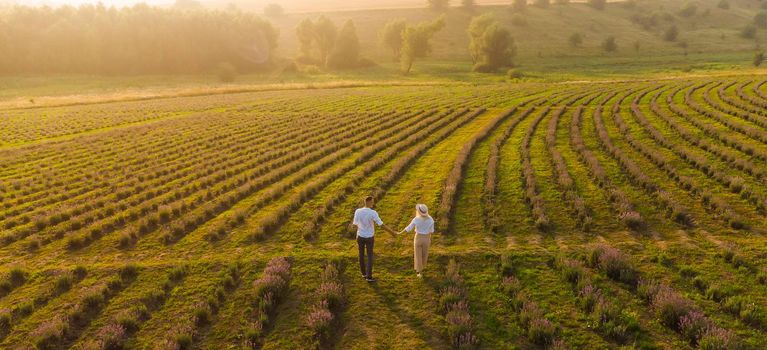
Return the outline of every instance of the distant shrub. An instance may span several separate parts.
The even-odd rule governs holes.
[[[765,59],[765,53],[763,52],[759,52],[755,53],[753,58],[752,63],[755,67],[759,67],[764,63]]]
[[[763,28],[767,28],[767,11],[762,11],[754,16],[753,23],[757,26]]]
[[[527,7],[527,0],[513,0],[512,2],[511,9],[518,12],[525,11]]]
[[[646,14],[638,13],[631,16],[631,21],[641,26],[644,30],[649,30],[653,28],[658,25],[658,16],[655,14]]]
[[[663,37],[665,41],[676,41],[678,37],[679,31],[677,25],[673,25],[670,27],[664,32]]]
[[[449,4],[449,0],[427,0],[427,2],[428,8],[434,11],[444,11],[448,9],[450,5]]]
[[[614,36],[608,36],[603,42],[601,46],[604,51],[609,52],[613,52],[617,51],[618,47],[616,39]]]
[[[534,3],[535,6],[542,8],[548,8],[550,5],[550,0],[535,0]]]
[[[568,41],[571,47],[576,47],[580,46],[583,42],[583,36],[581,33],[577,32],[569,36]]]
[[[524,72],[518,69],[516,69],[512,68],[507,71],[507,75],[509,79],[514,80],[521,79],[525,77],[526,76]]]
[[[683,4],[683,5],[681,9],[679,10],[678,15],[682,17],[690,17],[694,16],[697,12],[698,8],[696,3],[688,1]]]
[[[717,5],[718,8],[721,9],[726,10],[730,9],[730,4],[728,0],[721,0]]]
[[[234,82],[237,76],[237,71],[234,65],[228,62],[222,62],[217,66],[216,70],[216,74],[220,82],[229,83]]]
[[[589,6],[598,10],[602,10],[605,8],[607,0],[588,0],[587,2]]]

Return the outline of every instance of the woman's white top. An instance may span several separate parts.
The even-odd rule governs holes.
[[[416,216],[411,222],[404,230],[411,233],[414,228],[417,234],[429,234],[434,232],[434,221],[432,217],[428,216],[424,217],[420,216]]]

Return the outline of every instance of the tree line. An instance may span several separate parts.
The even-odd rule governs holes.
[[[226,61],[241,71],[261,69],[270,66],[274,57],[273,53],[277,45],[278,31],[268,22],[253,14],[228,11],[188,11],[147,6],[143,4],[123,8],[107,7],[100,5],[66,6],[57,8],[16,6],[0,15],[0,74],[61,73],[118,74],[185,73],[201,73]]]
[[[226,81],[231,81],[236,73],[275,68],[280,61],[274,54],[280,33],[267,21],[252,13],[228,11],[187,10],[178,6],[167,9],[140,4],[132,7],[117,8],[100,5],[66,6],[56,8],[16,6],[0,14],[0,74],[191,74],[208,72],[214,69],[225,70]],[[313,65],[321,69],[344,69],[371,66],[373,62],[362,57],[355,24],[349,19],[340,28],[324,15],[315,19],[305,18],[294,29],[301,51],[295,59],[296,64]],[[394,58],[399,61],[403,73],[409,73],[417,60],[426,58],[432,51],[432,37],[446,26],[446,18],[442,16],[430,21],[409,24],[404,20],[393,20],[385,25],[380,32],[380,42],[391,50]],[[511,65],[511,59],[516,51],[513,38],[490,14],[474,17],[467,31],[471,41],[469,49],[476,71],[489,72]]]

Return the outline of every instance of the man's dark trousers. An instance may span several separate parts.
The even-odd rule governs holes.
[[[374,257],[373,254],[374,241],[374,237],[366,238],[361,237],[357,235],[357,240],[359,252],[359,259],[360,269],[361,273],[369,279],[372,279],[372,273]],[[367,266],[365,263],[365,254],[367,254]]]

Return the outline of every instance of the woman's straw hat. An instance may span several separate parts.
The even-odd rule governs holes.
[[[417,204],[416,206],[416,210],[419,215],[422,216],[428,216],[428,207],[424,204]]]

